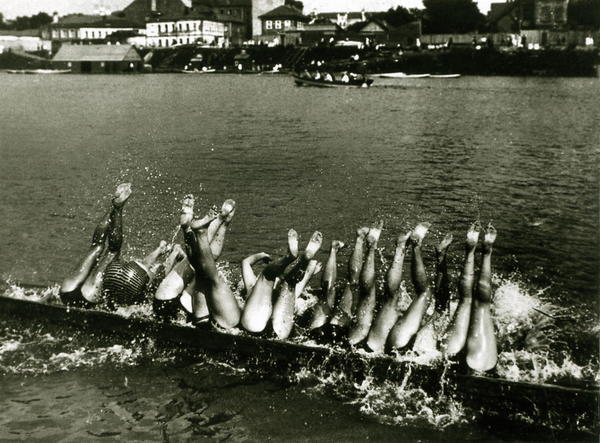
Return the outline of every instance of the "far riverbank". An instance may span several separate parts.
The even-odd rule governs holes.
[[[309,48],[256,46],[244,48],[210,48],[186,45],[169,48],[154,49],[146,48],[139,49],[140,54],[146,61],[146,70],[154,73],[179,72],[185,69],[211,68],[223,72],[244,72],[270,71],[276,66],[285,70],[313,68],[318,61],[320,69],[335,71],[352,70],[369,74],[392,72],[444,74],[453,74],[491,76],[598,77],[600,72],[600,56],[597,50],[589,49],[554,48],[537,50],[511,49],[488,47],[480,48],[459,46],[435,50],[414,50],[402,51],[395,48],[379,50],[347,47],[313,47]],[[53,68],[50,58],[35,57],[17,53],[6,52],[0,55],[0,69],[20,69]]]

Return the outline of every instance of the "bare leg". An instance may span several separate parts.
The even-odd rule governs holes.
[[[242,277],[244,284],[245,290],[248,295],[255,284],[257,278],[253,271],[252,267],[255,263],[260,262],[268,263],[273,259],[267,254],[263,252],[251,255],[243,259],[241,264],[242,270]]]
[[[310,330],[319,328],[325,325],[331,314],[335,301],[335,284],[337,277],[337,253],[339,249],[343,248],[344,244],[340,241],[334,240],[331,245],[331,250],[323,275],[321,285],[322,291],[320,299],[315,306],[314,305],[312,319],[309,328]]]
[[[302,280],[297,283],[296,284],[294,289],[295,299],[303,293],[306,286],[312,277],[320,272],[322,268],[320,263],[313,259],[309,263],[302,279]]]
[[[322,243],[322,234],[316,230],[311,237],[304,252],[300,255],[298,264],[291,269],[288,273],[284,275],[277,289],[278,295],[273,309],[272,318],[273,329],[277,336],[282,339],[287,338],[291,332],[294,322],[294,315],[296,300],[296,293],[295,289],[297,285],[308,281],[307,274],[313,274],[316,269],[317,265],[313,258],[320,247]],[[290,252],[293,250],[294,244],[289,245]]]
[[[460,277],[459,288],[460,301],[442,344],[446,354],[449,356],[453,356],[459,353],[465,346],[470,321],[472,300],[474,281],[474,259],[475,249],[479,236],[479,225],[475,223],[471,225],[467,234],[467,238],[465,248],[465,261],[463,270]]]
[[[450,295],[449,290],[449,283],[447,267],[447,250],[453,240],[453,236],[449,232],[436,249],[436,269],[435,292],[435,298],[436,312],[441,313],[447,312],[449,308]]]
[[[91,246],[88,252],[72,274],[66,277],[61,284],[60,292],[61,294],[73,292],[79,288],[88,276],[90,272],[97,262],[104,248],[105,240],[109,229],[110,221],[114,208],[112,205],[111,208],[102,218],[96,227],[93,236]]]
[[[207,232],[212,253],[215,260],[219,258],[222,252],[224,244],[226,231],[233,218],[235,211],[235,201],[229,199],[224,202],[221,212],[215,220],[208,225]]]
[[[373,352],[383,352],[385,348],[385,344],[390,331],[397,321],[401,313],[401,287],[402,271],[405,255],[405,251],[406,243],[412,232],[408,232],[399,236],[397,240],[395,254],[387,274],[386,293],[387,298],[377,315],[368,336],[367,345]]]
[[[231,328],[236,326],[240,320],[240,309],[235,298],[227,284],[221,277],[218,272],[210,247],[206,230],[200,230],[196,233],[189,228],[184,232],[186,243],[191,253],[190,261],[196,272],[196,281],[206,278],[210,284],[209,290],[206,295],[207,301],[212,318],[221,326],[225,328]]]
[[[421,223],[412,231],[411,240],[413,255],[411,263],[411,271],[413,282],[417,296],[413,300],[407,311],[397,322],[390,332],[387,340],[387,344],[390,349],[403,349],[417,333],[421,325],[424,316],[431,301],[431,292],[427,279],[421,251],[422,241],[430,226],[430,223]]]
[[[108,246],[106,254],[100,260],[97,265],[88,276],[82,286],[81,291],[83,297],[88,301],[92,303],[97,303],[101,296],[102,281],[104,272],[106,268],[113,260],[119,256],[123,240],[122,229],[122,213],[123,207],[131,193],[131,184],[126,183],[118,186],[113,201],[113,206],[110,218],[110,223],[108,229]]]
[[[140,263],[144,267],[148,273],[150,277],[150,283],[154,279],[157,269],[160,265],[159,261],[161,257],[170,252],[172,248],[166,241],[161,241],[158,247],[146,256]]]
[[[467,363],[470,368],[480,371],[488,371],[494,368],[497,362],[497,347],[493,324],[490,311],[490,307],[492,299],[491,280],[491,256],[494,242],[497,235],[495,228],[490,224],[485,231],[483,243],[483,252],[479,279],[473,303],[470,326],[467,341]]]
[[[297,244],[297,234],[295,230],[291,229],[288,233],[288,255],[283,258],[279,261],[268,265],[259,276],[249,293],[241,319],[242,326],[248,331],[258,333],[264,330],[273,312],[273,288],[276,280],[284,271],[287,266],[293,262],[296,258],[292,253],[290,245]]]
[[[373,319],[376,300],[375,275],[375,252],[383,224],[384,223],[380,222],[370,230],[367,239],[367,255],[360,274],[359,285],[359,300],[357,308],[355,321],[349,332],[349,343],[355,345],[367,338]]]
[[[194,270],[191,266],[187,256],[178,262],[166,276],[160,284],[154,296],[158,300],[170,300],[175,298],[180,295],[195,275]],[[192,222],[193,217],[194,199],[193,195],[185,195],[182,201],[182,208],[180,218],[180,224],[183,230],[187,229]]]
[[[363,263],[364,255],[364,240],[369,231],[369,228],[364,227],[357,230],[354,250],[348,264],[348,282],[345,287],[343,293],[334,309],[333,315],[330,324],[339,327],[345,327],[350,324],[356,309],[357,301],[357,290],[358,280]]]

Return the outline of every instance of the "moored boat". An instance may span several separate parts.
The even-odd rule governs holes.
[[[371,86],[374,80],[370,78],[366,78],[363,80],[355,80],[351,79],[349,82],[344,82],[337,80],[328,81],[320,79],[318,80],[297,75],[294,74],[293,76],[295,84],[298,86],[310,86],[327,88],[338,87],[361,87],[365,88]]]
[[[218,354],[231,353],[258,361],[263,360],[278,368],[306,367],[326,373],[342,372],[348,377],[363,379],[368,376],[389,381],[404,382],[408,379],[433,396],[444,389],[450,389],[465,405],[485,412],[488,419],[492,418],[504,422],[518,421],[524,417],[538,424],[563,429],[592,429],[598,425],[596,415],[600,391],[596,384],[572,381],[561,384],[544,384],[514,381],[486,375],[477,375],[464,368],[448,368],[443,365],[426,365],[388,355],[367,355],[363,353],[322,346],[261,338],[244,334],[233,334],[172,323],[161,322],[148,318],[128,318],[114,313],[97,310],[88,310],[43,303],[0,295],[0,315],[23,319],[29,322],[49,322],[89,330],[93,332],[128,337],[146,336],[155,340],[157,345],[168,347],[179,346],[188,351],[208,352]]]
[[[428,73],[416,74],[407,74],[403,72],[396,72],[392,73],[387,73],[377,74],[378,77],[387,78],[395,78],[412,79],[427,78],[431,76],[432,75]]]
[[[6,70],[7,73],[12,74],[64,74],[69,73],[72,71],[69,69],[64,70],[52,69],[24,69],[20,70]]]
[[[446,79],[457,78],[461,77],[461,74],[431,74],[430,77],[431,78]]]

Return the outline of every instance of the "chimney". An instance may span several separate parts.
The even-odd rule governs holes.
[[[53,12],[52,17],[52,23],[56,24],[57,23],[59,22],[59,17],[58,12],[54,11],[56,12]]]
[[[152,12],[156,12],[157,8],[156,0],[151,0],[151,10]]]
[[[366,21],[366,17],[365,10],[364,7],[361,11],[361,20],[362,22]]]

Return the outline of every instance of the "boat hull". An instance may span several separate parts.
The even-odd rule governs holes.
[[[373,79],[366,79],[364,82],[346,83],[339,81],[326,81],[310,79],[305,78],[293,75],[296,86],[308,86],[325,88],[354,87],[369,87],[373,83]]]
[[[439,395],[442,381],[445,372],[446,393],[454,384],[456,396],[466,405],[485,412],[487,421],[511,422],[519,415],[533,419],[535,423],[550,423],[563,429],[576,429],[582,426],[591,429],[598,425],[595,415],[598,406],[599,386],[583,384],[568,386],[510,381],[483,375],[473,375],[463,368],[446,370],[441,366],[416,365],[387,355],[369,356],[350,351],[262,338],[242,334],[238,335],[162,322],[144,318],[127,318],[113,313],[96,310],[86,310],[0,296],[0,313],[11,318],[20,318],[35,322],[41,321],[72,326],[80,329],[128,337],[151,337],[158,345],[172,349],[175,345],[189,351],[206,352],[246,357],[253,361],[268,361],[268,366],[275,368],[307,368],[326,374],[343,372],[346,377],[359,380],[368,375],[377,379],[401,382],[407,377],[431,395]]]

